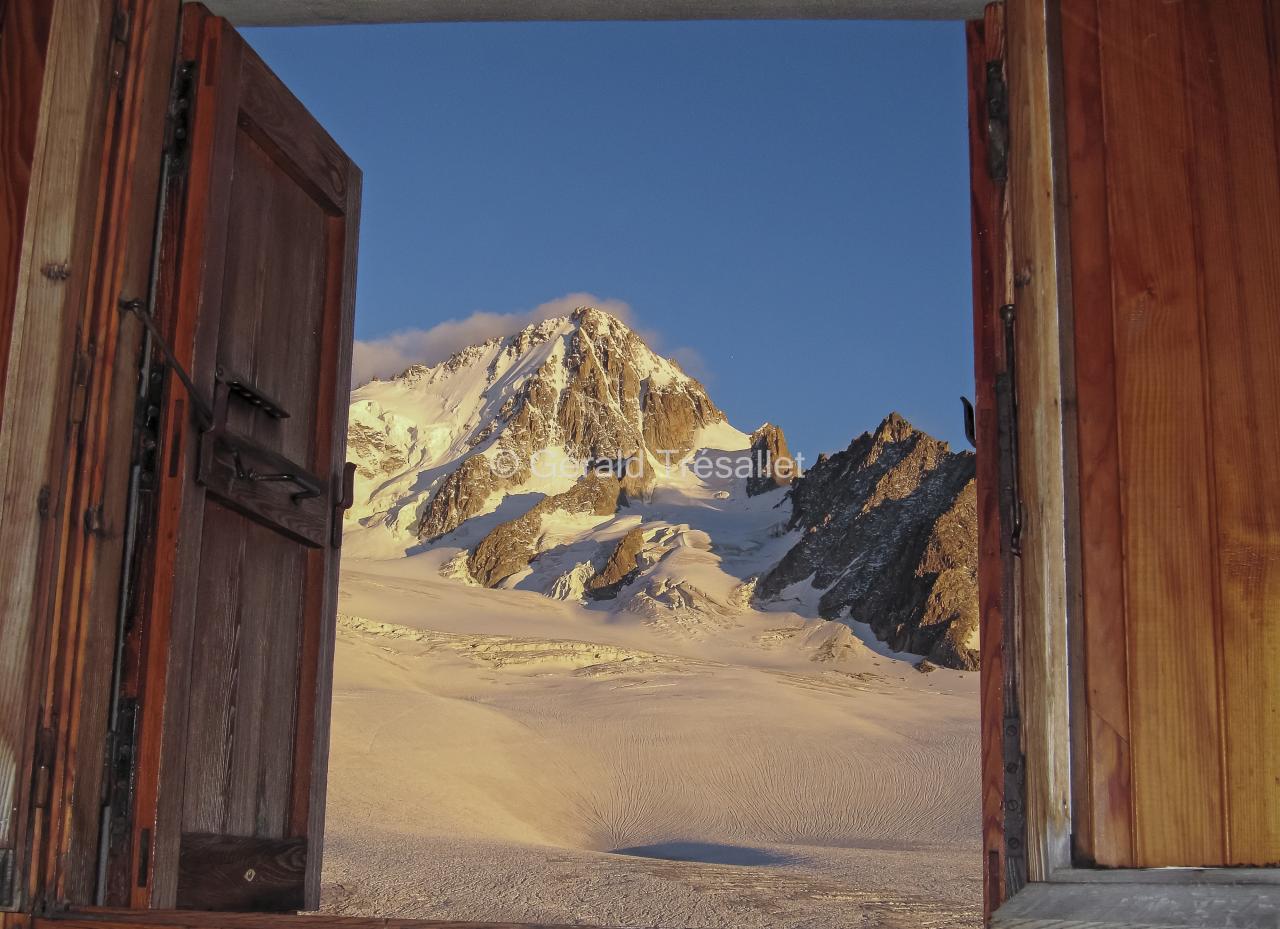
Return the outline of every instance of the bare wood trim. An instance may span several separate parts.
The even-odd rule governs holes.
[[[1067,612],[1073,610],[1068,562],[1074,560],[1074,439],[1068,417],[1075,403],[1070,352],[1070,302],[1063,189],[1057,59],[1056,0],[1010,0],[1006,5],[1007,62],[1010,106],[1010,201],[1015,290],[1020,484],[1022,496],[1022,556],[1020,560],[1020,680],[1027,797],[1028,868],[1030,880],[1043,880],[1049,873],[1070,863],[1071,807]]]
[[[1217,929],[1228,925],[1236,929],[1274,929],[1280,907],[1280,889],[1245,886],[1198,884],[1194,885],[1117,883],[1088,885],[1040,883],[1029,885],[996,913],[991,924],[992,929]]]
[[[4,501],[0,538],[5,581],[0,596],[0,707],[4,707],[1,739],[21,759],[17,772],[19,833],[38,849],[48,833],[43,819],[29,815],[30,760],[36,730],[55,731],[57,722],[42,675],[59,657],[49,653],[51,622],[67,525],[84,515],[70,513],[65,464],[66,450],[80,419],[72,404],[84,396],[71,383],[77,368],[87,375],[86,358],[77,366],[76,331],[88,286],[101,164],[100,153],[107,86],[103,79],[108,40],[103,2],[88,3],[59,0],[54,8],[13,311],[3,396],[8,400],[0,427],[0,500]],[[40,891],[40,870],[37,865],[17,891],[29,899]]]
[[[31,180],[53,7],[51,0],[6,5],[0,0],[0,219],[0,307],[7,308],[0,316],[0,401],[3,397],[12,315],[8,310],[15,298],[22,248],[22,239]]]

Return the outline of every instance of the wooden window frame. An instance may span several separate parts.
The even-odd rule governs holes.
[[[116,312],[118,300],[148,287],[165,111],[177,33],[178,0],[94,0],[92,16],[69,16],[71,0],[43,0],[54,5],[48,61],[92,60],[98,80],[64,67],[44,75],[41,108],[60,115],[41,129],[47,157],[35,164],[16,290],[40,305],[39,328],[5,335],[4,351],[15,360],[25,345],[28,369],[45,363],[53,376],[37,382],[11,364],[7,373],[6,412],[53,383],[46,399],[24,414],[27,442],[43,454],[35,467],[1,476],[5,493],[22,502],[0,530],[31,532],[30,558],[9,588],[35,619],[30,661],[46,683],[33,693],[58,761],[48,772],[50,797],[37,814],[21,818],[33,850],[23,877],[26,901],[45,900],[63,927],[115,923],[282,929],[282,917],[299,927],[430,926],[429,922],[94,910],[90,905],[94,874],[62,866],[97,841],[96,802],[109,681],[80,672],[111,632],[127,540],[112,532],[127,488],[129,448],[113,438],[132,422],[135,372],[128,360],[142,349],[142,326]],[[984,650],[984,667],[1016,669],[1025,783],[1026,886],[991,890],[994,926],[1012,927],[1253,925],[1274,927],[1280,904],[1280,868],[1099,870],[1077,867],[1072,858],[1072,728],[1080,694],[1074,684],[1080,607],[1069,230],[1067,226],[1060,50],[1055,0],[1007,0],[1003,30],[1009,101],[1009,178],[1007,189],[990,193],[1008,255],[996,248],[995,276],[1006,276],[1019,321],[1016,330],[1020,487],[1037,505],[1024,515],[1012,610],[992,601],[995,620],[1015,623],[1012,654]],[[365,0],[363,19],[397,8],[399,20],[860,18],[876,12],[866,0],[745,0],[727,5],[710,0],[673,0],[660,5],[594,0],[484,0],[481,16],[455,2],[434,4],[432,15],[408,15],[393,0]],[[885,0],[884,9],[900,18],[924,18],[972,4],[954,0]],[[4,913],[4,928],[31,926],[32,919],[28,912]],[[40,181],[42,170],[70,172],[71,186]],[[334,22],[320,13],[296,12],[291,22]],[[250,9],[254,0],[223,0],[228,11]],[[26,751],[29,771],[38,767],[34,743]],[[41,270],[65,263],[69,278]],[[296,0],[270,0],[278,12]],[[988,297],[1005,286],[993,279]]]

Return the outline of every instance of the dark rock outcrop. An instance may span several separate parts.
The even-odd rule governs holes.
[[[759,495],[791,484],[796,477],[794,461],[791,457],[782,428],[766,422],[751,435],[751,455],[753,474],[746,481],[746,491],[749,496]]]
[[[467,568],[472,578],[485,587],[495,587],[508,577],[526,568],[538,553],[537,542],[544,516],[557,511],[573,514],[592,514],[605,517],[616,512],[620,486],[617,478],[590,472],[566,492],[544,498],[522,516],[499,525],[489,532],[468,557]]]
[[[900,416],[892,413],[874,432],[861,435],[845,451],[820,459],[790,490],[794,510],[788,528],[803,530],[800,540],[758,584],[757,598],[776,599],[786,587],[805,580],[825,591],[819,602],[819,614],[831,620],[851,619],[868,622],[878,637],[895,649],[917,653],[944,667],[967,669],[977,668],[977,522],[973,454],[951,452],[946,444],[915,429]]]
[[[644,542],[644,535],[641,527],[636,527],[628,532],[618,543],[605,566],[586,583],[587,594],[595,599],[613,599],[623,587],[638,576],[640,569],[638,557]]]

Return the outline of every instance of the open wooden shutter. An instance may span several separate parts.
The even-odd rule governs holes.
[[[117,799],[113,814],[132,814],[112,834],[106,900],[126,906],[287,912],[317,905],[344,469],[360,180],[359,170],[230,26],[197,5],[183,13],[182,46],[174,93],[156,308],[163,368],[153,511],[140,569],[135,620],[126,645],[126,674],[117,718],[137,734],[136,746],[112,760],[134,768],[131,797]]]
[[[1083,643],[1078,702],[1084,728],[1076,752],[1075,851],[1079,861],[1117,867],[1276,865],[1280,854],[1280,353],[1280,6],[1267,0],[1219,3],[1151,4],[1066,0],[1061,4],[1068,156],[1080,487]]]

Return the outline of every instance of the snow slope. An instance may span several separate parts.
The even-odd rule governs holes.
[[[442,364],[362,386],[353,393],[351,452],[361,468],[343,552],[324,883],[324,909],[342,914],[638,927],[960,927],[980,925],[977,674],[942,670],[919,674],[915,656],[891,652],[861,623],[818,618],[819,589],[797,582],[766,606],[753,600],[753,587],[798,541],[785,489],[748,496],[745,476],[717,474],[707,462],[744,460],[751,438],[714,414],[693,430],[689,453],[667,470],[643,447],[654,481],[611,515],[551,511],[536,525],[536,558],[491,590],[468,574],[467,554],[492,531],[573,484],[574,477],[536,477],[490,490],[478,511],[438,538],[419,538],[422,512],[460,462],[511,447],[515,403],[536,383],[555,383],[560,397],[542,402],[559,410],[577,375],[569,359],[581,321],[569,316],[467,350]],[[680,369],[600,324],[633,354],[621,368],[606,358],[600,368],[639,381],[636,404],[619,401],[601,416],[607,430],[645,432],[647,390],[702,389]],[[635,575],[610,600],[592,599],[586,586],[624,536],[638,528],[643,535]],[[573,458],[565,431],[559,426],[537,434],[550,440],[529,452]]]

